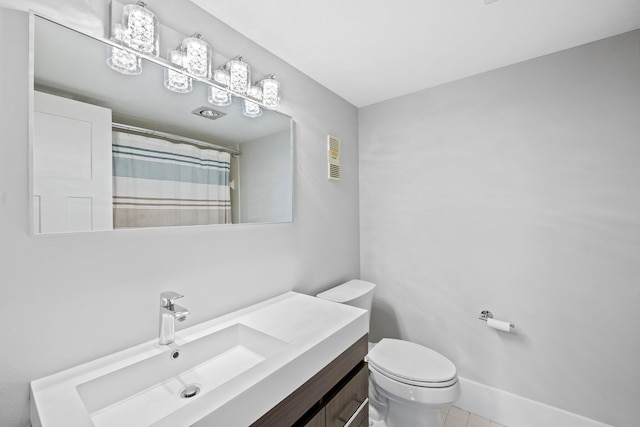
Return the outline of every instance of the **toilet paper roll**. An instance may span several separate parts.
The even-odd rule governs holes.
[[[487,326],[488,326],[495,329],[506,332],[510,332],[511,330],[511,326],[510,322],[491,318],[490,318],[488,319],[487,320]]]

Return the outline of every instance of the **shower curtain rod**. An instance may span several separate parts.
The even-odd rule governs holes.
[[[133,126],[117,123],[112,123],[112,130],[122,131],[126,133],[135,134],[146,136],[150,136],[176,143],[184,143],[197,146],[203,148],[209,148],[229,153],[235,156],[239,156],[241,153],[236,150],[206,142],[177,135],[153,130]]]

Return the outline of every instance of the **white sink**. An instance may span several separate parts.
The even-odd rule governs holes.
[[[188,398],[180,396],[185,387],[192,386],[187,392],[197,389],[201,393],[206,393],[259,364],[272,354],[286,347],[288,343],[239,323],[207,335],[181,346],[173,346],[174,351],[165,352],[122,368],[110,373],[78,385],[77,390],[95,425],[100,426],[119,425],[120,420],[136,420],[141,425],[150,425],[189,403],[195,396]]]
[[[169,346],[159,346],[155,340],[32,382],[31,419],[33,426],[176,426],[197,424],[199,420],[204,425],[248,426],[309,379],[367,332],[366,311],[291,292],[244,309],[185,329],[176,334],[176,342]]]

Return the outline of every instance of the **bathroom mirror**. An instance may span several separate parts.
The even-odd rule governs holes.
[[[140,57],[141,74],[125,76],[106,65],[115,48],[107,42],[34,15],[33,20],[33,101],[31,143],[31,175],[33,224],[34,234],[49,233],[193,225],[292,222],[293,120],[286,115],[265,109],[260,117],[250,118],[242,115],[242,99],[234,97],[231,105],[225,107],[215,106],[208,102],[209,83],[193,79],[190,93],[175,93],[165,88],[166,60]]]

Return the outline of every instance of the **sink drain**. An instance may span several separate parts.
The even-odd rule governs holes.
[[[190,384],[192,385],[188,385],[181,390],[179,394],[181,398],[188,399],[196,396],[200,391],[200,387],[194,384]]]

